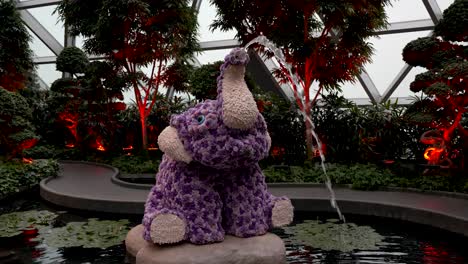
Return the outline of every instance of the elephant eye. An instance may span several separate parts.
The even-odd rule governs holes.
[[[199,124],[203,124],[205,120],[205,116],[203,115],[199,115],[196,119],[198,123]]]

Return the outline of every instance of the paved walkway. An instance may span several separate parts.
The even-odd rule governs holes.
[[[114,213],[142,214],[145,202],[150,186],[141,185],[136,187],[129,184],[124,186],[111,178],[118,175],[118,170],[109,166],[91,163],[62,162],[60,176],[47,179],[41,182],[41,196],[52,203],[71,208]],[[430,194],[406,192],[366,191],[358,191],[345,188],[335,188],[338,204],[344,214],[348,213],[388,217],[426,224],[448,230],[468,236],[468,199]],[[285,195],[291,198],[296,209],[300,211],[313,211],[322,212],[335,210],[330,206],[329,193],[325,188],[317,185],[285,184],[270,185],[270,191],[275,195]]]

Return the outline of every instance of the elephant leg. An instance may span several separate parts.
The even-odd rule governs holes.
[[[203,244],[221,241],[224,239],[224,231],[221,224],[221,214],[222,204],[218,193],[214,191],[210,185],[205,182],[200,180],[196,175],[190,175],[190,173],[184,172],[174,177],[165,177],[165,182],[154,187],[149,196],[147,203],[143,222],[145,227],[145,239],[158,244],[162,244],[175,243],[184,240],[188,240],[193,243],[198,244]]]
[[[220,191],[224,203],[223,214],[223,223],[227,233],[240,237],[250,237],[265,234],[269,228],[269,216],[267,215],[269,210],[270,197],[266,190],[266,186],[263,175],[257,173],[253,168],[238,172],[233,172],[234,175],[225,176],[225,183],[222,191]]]
[[[224,201],[223,219],[225,227],[227,233],[240,237],[247,237],[259,235],[266,233],[269,228],[283,226],[292,222],[293,214],[293,208],[289,199],[285,197],[275,197],[268,192],[264,176],[259,167],[255,167],[244,174],[235,175],[231,180],[227,180],[221,193]]]

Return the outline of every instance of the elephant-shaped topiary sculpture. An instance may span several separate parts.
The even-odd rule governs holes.
[[[276,197],[267,192],[265,178],[257,162],[267,156],[271,143],[266,124],[258,109],[255,101],[244,80],[245,67],[250,58],[244,49],[237,48],[229,53],[220,69],[221,73],[217,80],[218,84],[217,89],[218,95],[216,100],[207,100],[179,115],[172,116],[168,127],[163,130],[158,139],[159,148],[165,153],[156,178],[156,184],[152,189],[147,199],[143,221],[145,240],[158,244],[167,244],[187,240],[195,244],[204,244],[223,241],[225,234],[241,237],[250,237],[264,234],[271,228],[290,224],[293,218],[293,208],[289,199],[285,197]]]

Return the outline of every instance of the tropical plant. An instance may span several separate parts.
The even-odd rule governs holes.
[[[153,0],[148,1],[138,0],[102,0],[92,1],[85,4],[78,1],[64,0],[57,7],[58,12],[69,28],[71,35],[82,35],[86,38],[84,48],[89,54],[104,55],[120,70],[125,73],[135,94],[135,99],[139,113],[142,137],[142,148],[147,149],[147,119],[157,101],[158,90],[163,86],[167,86],[175,83],[174,76],[178,78],[184,75],[184,71],[178,69],[187,65],[187,61],[198,48],[196,37],[197,24],[195,11],[190,7],[187,0],[182,1],[170,0],[165,1]],[[147,67],[150,73],[147,77],[140,68]],[[186,81],[178,79],[182,84]],[[174,87],[186,87],[184,85]]]
[[[463,150],[468,149],[468,132],[467,127],[463,125],[462,120],[467,118],[468,100],[468,86],[467,82],[468,72],[468,47],[462,43],[468,41],[468,32],[465,27],[468,22],[468,0],[456,0],[451,6],[444,11],[442,18],[435,28],[433,36],[417,39],[407,44],[403,51],[403,58],[409,65],[424,67],[427,71],[416,76],[410,87],[411,91],[416,92],[422,91],[428,97],[413,104],[408,113],[409,117],[417,123],[434,129],[440,132],[437,138],[440,142],[435,147],[439,148],[438,152],[443,151],[442,155],[428,155],[429,161],[435,164],[443,164],[450,167],[463,166],[463,162],[452,162],[457,159],[462,160]]]
[[[281,98],[275,94],[263,91],[259,88],[254,88],[252,92],[257,103],[257,105],[267,124],[268,130],[272,143],[269,156],[263,163],[283,164],[292,165],[303,164],[306,158],[306,151],[304,127],[299,110],[287,99]]]
[[[284,54],[286,62],[292,65],[292,72],[302,80],[301,84],[303,92],[298,91],[299,87],[289,81],[293,78],[286,69],[286,65],[281,64],[275,75],[285,82],[289,82],[295,90],[295,97],[299,107],[306,115],[310,117],[311,109],[322,90],[337,88],[339,84],[348,81],[353,81],[363,65],[370,60],[372,49],[366,39],[372,36],[375,30],[382,28],[386,25],[386,19],[384,7],[388,0],[376,0],[372,1],[364,0],[353,1],[325,0],[304,1],[286,0],[262,1],[242,1],[212,0],[218,11],[218,16],[211,28],[219,28],[223,30],[237,29],[237,36],[244,45],[261,34],[265,36],[275,44]],[[307,142],[309,147],[309,157],[311,157],[312,136],[311,131],[312,124],[306,119]],[[311,87],[314,82],[318,82],[318,90],[315,97],[311,98]]]
[[[0,154],[7,155],[8,158],[13,158],[17,156],[22,156],[22,151],[35,145],[39,139],[35,133],[35,129],[31,123],[32,113],[27,101],[18,93],[8,91],[0,87],[0,146]]]
[[[0,1],[0,17],[2,18],[0,21],[0,86],[10,91],[15,91],[27,87],[29,82],[31,82],[33,77],[34,67],[32,56],[32,52],[28,45],[31,38],[22,19],[16,7],[16,1],[10,0]]]
[[[421,146],[418,140],[421,128],[408,121],[405,115],[406,107],[400,106],[397,101],[393,103],[389,101],[382,103],[365,106],[358,106],[338,93],[332,92],[326,95],[322,95],[318,105],[314,106],[312,113],[312,119],[316,127],[316,131],[322,142],[322,149],[328,161],[335,162],[379,162],[386,160],[390,162],[402,159],[415,159],[422,153]]]

